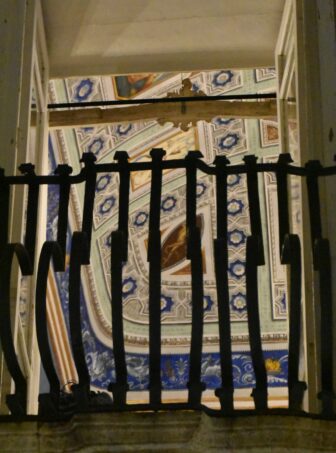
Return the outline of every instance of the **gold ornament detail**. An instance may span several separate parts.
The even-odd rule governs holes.
[[[187,78],[182,80],[182,87],[176,92],[168,92],[166,98],[198,97],[207,95],[201,90],[196,91],[192,90],[192,84],[191,79]],[[180,120],[180,119],[175,121],[170,118],[166,118],[162,117],[157,119],[158,123],[161,125],[168,123],[173,123],[174,127],[179,127],[182,131],[187,132],[191,127],[196,126],[197,121],[193,121],[187,120],[185,122]],[[185,102],[181,101],[181,115],[185,114],[187,108]]]

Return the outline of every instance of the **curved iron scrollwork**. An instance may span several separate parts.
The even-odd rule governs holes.
[[[27,381],[17,359],[11,325],[11,304],[10,291],[12,263],[15,256],[17,259],[22,275],[31,275],[33,271],[31,260],[27,249],[21,244],[8,244],[3,250],[0,261],[0,295],[1,299],[0,310],[0,339],[7,366],[15,384],[15,391],[14,395],[7,395],[6,400],[8,406],[11,412],[16,415],[21,415],[26,413],[27,394]]]

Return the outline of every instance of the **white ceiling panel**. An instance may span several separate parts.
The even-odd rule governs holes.
[[[274,49],[285,0],[105,0],[42,0],[52,77],[113,74],[144,72],[183,71],[206,69],[240,68],[274,65]]]

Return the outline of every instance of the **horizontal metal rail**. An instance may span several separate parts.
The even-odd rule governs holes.
[[[124,105],[158,104],[167,103],[195,102],[231,100],[253,100],[276,99],[276,93],[256,93],[254,94],[247,94],[225,95],[212,96],[202,95],[190,96],[168,97],[162,98],[140,99],[117,100],[103,101],[76,102],[66,103],[56,103],[48,104],[48,109],[52,110],[55,109],[83,108],[84,107],[102,107]]]
[[[7,176],[2,173],[0,175],[0,183],[8,185],[28,185],[33,182],[39,185],[49,185],[53,184],[58,185],[64,180],[64,176],[60,175],[51,175],[41,176],[33,174],[29,174],[14,176]],[[181,159],[167,159],[162,162],[162,170],[181,169],[187,169],[187,163]],[[95,173],[119,172],[121,167],[119,163],[105,163],[103,164],[94,164]],[[150,171],[152,168],[152,164],[149,160],[148,162],[129,162],[128,167],[130,172],[143,171]],[[276,172],[280,168],[279,163],[256,163],[256,170],[258,173],[271,172]],[[71,185],[81,183],[86,181],[87,170],[85,167],[76,175],[68,175],[67,180]],[[291,175],[295,175],[304,177],[308,175],[308,170],[304,167],[300,167],[293,165],[286,165],[286,174]],[[246,174],[248,170],[245,164],[237,164],[235,165],[228,165],[227,170],[227,175]],[[197,169],[209,175],[216,175],[216,165],[208,165],[204,162],[200,160],[196,165]],[[322,167],[316,171],[316,176],[328,176],[336,174],[336,166]]]

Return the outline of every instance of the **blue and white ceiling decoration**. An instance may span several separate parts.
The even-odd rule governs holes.
[[[226,155],[232,163],[240,161],[245,154],[252,153],[263,159],[274,159],[278,153],[277,125],[274,121],[215,118],[211,123],[199,122],[185,133],[171,124],[161,126],[154,121],[144,121],[132,124],[117,124],[51,131],[49,144],[50,172],[58,164],[69,163],[76,174],[80,169],[79,159],[84,152],[94,152],[98,162],[111,162],[116,150],[127,150],[132,161],[147,161],[151,147],[165,148],[168,158],[183,158],[189,150],[200,149],[207,163],[213,162],[215,155]],[[190,267],[185,251],[185,177],[181,170],[164,172],[161,206],[162,257],[162,284],[161,307],[162,331],[162,376],[163,388],[169,390],[186,389],[191,315]],[[84,344],[93,387],[106,390],[107,386],[115,377],[111,336],[110,289],[110,233],[116,227],[118,211],[118,175],[101,173],[97,179],[91,265],[87,266],[82,276],[82,307]],[[210,96],[229,92],[235,94],[273,91],[275,87],[275,73],[273,69],[261,69],[254,71],[224,71],[177,74],[167,73],[95,78],[56,80],[50,82],[50,102],[76,102],[115,99],[159,97],[180,88],[182,79],[189,76],[194,87]],[[150,172],[139,172],[131,176],[129,223],[129,258],[123,269],[123,312],[130,390],[146,390],[148,383],[148,264],[146,259],[149,211]],[[236,389],[253,387],[254,377],[248,344],[245,283],[245,245],[249,230],[246,179],[243,175],[229,177],[228,185],[228,208],[229,281],[233,350],[234,381]],[[265,269],[259,276],[261,327],[269,385],[282,387],[286,385],[287,367],[286,302],[284,296],[284,270],[274,257],[275,243],[266,233],[267,224],[274,221],[274,181],[271,174],[260,179],[262,217],[268,254]],[[220,386],[220,376],[217,316],[217,302],[213,261],[213,247],[215,207],[212,177],[199,172],[197,190],[197,216],[202,233],[202,250],[204,266],[204,339],[202,366],[203,379],[209,389]],[[71,206],[69,231],[80,229],[83,188],[80,184],[71,190]],[[48,238],[53,238],[57,217],[57,195],[55,187],[49,187]],[[57,275],[56,281],[66,324],[68,299],[67,294],[68,272]]]

